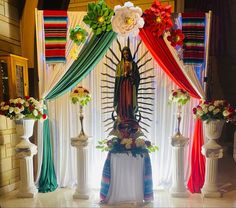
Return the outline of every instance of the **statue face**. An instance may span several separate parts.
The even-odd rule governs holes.
[[[124,50],[123,52],[123,56],[125,60],[130,60],[130,54],[128,50]]]

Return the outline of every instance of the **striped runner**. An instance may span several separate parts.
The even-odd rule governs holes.
[[[204,38],[205,34],[205,13],[201,12],[202,13],[182,13],[182,31],[185,36],[183,50],[184,48],[183,56],[183,60],[184,64],[199,64],[204,62],[204,54],[205,46],[204,42],[205,42]]]
[[[43,11],[44,21],[45,41],[45,53],[46,63],[57,63],[64,62],[66,61],[65,54],[66,39],[67,31],[67,11],[49,10],[45,10]]]

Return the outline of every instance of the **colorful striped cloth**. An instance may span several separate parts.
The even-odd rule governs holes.
[[[152,172],[151,161],[149,155],[147,154],[144,158],[144,177],[143,181],[144,185],[144,201],[148,202],[153,200],[153,189]],[[110,186],[111,174],[110,159],[111,161],[111,153],[109,152],[103,168],[102,179],[101,183],[100,196],[101,202],[105,202],[107,197]]]
[[[66,61],[65,54],[66,39],[67,31],[67,11],[48,10],[44,10],[43,12],[44,20],[45,41],[45,51],[46,63],[55,63],[64,62]]]
[[[205,32],[205,13],[200,12],[202,13],[182,13],[182,31],[185,36],[183,50],[184,48],[183,56],[183,60],[184,64],[199,64],[204,62],[204,57],[205,43],[204,45],[205,39],[204,40]]]

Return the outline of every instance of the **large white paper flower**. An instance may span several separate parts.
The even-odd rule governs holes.
[[[126,37],[130,35],[134,37],[135,36],[137,36],[139,32],[139,28],[142,28],[144,25],[144,21],[142,17],[141,18],[142,12],[142,11],[140,7],[134,7],[133,3],[129,2],[125,2],[124,6],[117,5],[119,6],[115,6],[114,10],[115,14],[112,18],[111,20],[112,26],[114,32],[118,33],[118,35]]]

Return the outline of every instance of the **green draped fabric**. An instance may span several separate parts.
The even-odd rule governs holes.
[[[49,119],[47,119],[44,121],[43,128],[43,160],[41,168],[41,173],[40,175],[38,191],[41,192],[45,193],[46,192],[51,192],[55,190],[58,187],[55,172],[53,161],[51,143],[50,136],[49,123]],[[47,111],[46,111],[43,113],[47,113]]]
[[[78,58],[71,66],[65,74],[53,89],[48,94],[45,99],[47,100],[54,99],[66,93],[71,89],[77,85],[82,79],[88,75],[90,71],[94,69],[94,68],[103,57],[107,51],[110,46],[112,42],[116,37],[116,33],[112,32],[108,32],[97,36],[94,35],[88,43],[84,46],[79,55]],[[54,167],[52,155],[51,140],[49,124],[49,120],[45,120],[43,126],[43,157],[39,182],[39,192],[51,192],[53,191],[58,187]]]
[[[46,99],[52,99],[60,96],[64,94],[77,85],[82,79],[88,75],[90,71],[94,69],[94,68],[103,57],[105,54],[108,48],[109,47],[116,36],[116,33],[112,32],[107,32],[109,33],[105,33],[100,36],[96,36],[94,35],[86,46],[82,50],[78,57],[78,59],[74,62],[70,68],[58,83],[51,91],[47,96]]]

